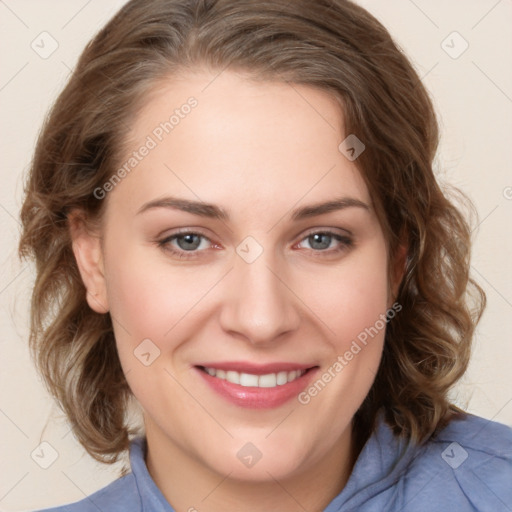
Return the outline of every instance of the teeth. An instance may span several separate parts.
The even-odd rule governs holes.
[[[255,387],[259,385],[259,377],[256,375],[249,374],[245,373],[240,373],[240,380],[239,384],[242,386],[247,387]],[[217,374],[218,376],[219,372],[217,369]],[[218,377],[221,378],[223,377]]]
[[[240,375],[238,372],[234,371],[228,371],[226,374],[226,380],[229,382],[236,384],[240,384]],[[217,376],[217,371],[214,369],[209,369],[213,371],[213,373],[209,375]]]
[[[277,373],[273,373],[264,375],[257,375],[232,371],[226,371],[209,367],[204,367],[205,372],[214,377],[236,384],[246,387],[254,387],[271,388],[286,384],[293,381],[302,376],[305,372],[305,370],[282,371]]]
[[[269,374],[265,375],[259,376],[258,383],[259,387],[265,387],[269,388],[278,386],[277,385],[277,378],[276,374]]]
[[[277,385],[282,385],[287,383],[288,381],[288,372],[284,371],[282,371],[277,374]]]

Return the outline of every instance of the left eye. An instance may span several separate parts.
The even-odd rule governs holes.
[[[346,237],[330,232],[316,232],[310,234],[302,240],[299,246],[306,241],[310,244],[310,248],[316,251],[324,251],[328,249],[332,248],[332,243],[337,241],[339,245],[345,246],[350,245],[350,240]]]

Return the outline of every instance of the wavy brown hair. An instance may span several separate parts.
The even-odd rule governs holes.
[[[72,75],[49,114],[37,142],[21,214],[23,230],[19,248],[20,256],[34,258],[37,272],[32,295],[30,345],[36,364],[47,386],[69,418],[76,437],[95,459],[113,463],[128,446],[133,433],[125,416],[131,394],[118,359],[110,315],[95,313],[86,303],[86,293],[71,247],[69,213],[80,210],[91,224],[102,218],[105,201],[98,200],[92,192],[110,179],[118,167],[131,122],[156,84],[181,72],[202,68],[218,74],[229,67],[258,80],[275,80],[315,87],[328,92],[342,104],[346,134],[356,134],[367,148],[356,161],[368,187],[388,243],[390,270],[401,244],[407,247],[406,269],[396,299],[403,309],[387,326],[383,356],[375,382],[353,421],[359,441],[363,442],[372,430],[379,407],[396,433],[419,442],[444,424],[451,411],[463,412],[448,401],[448,391],[467,369],[473,332],[485,305],[485,293],[469,278],[470,228],[464,216],[438,185],[432,167],[438,144],[438,127],[432,103],[412,65],[381,24],[364,9],[347,0],[133,0],[127,3],[85,48]]]

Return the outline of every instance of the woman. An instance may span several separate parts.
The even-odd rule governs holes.
[[[38,270],[33,297],[31,348],[47,385],[67,414],[76,436],[91,455],[108,464],[129,448],[131,472],[82,502],[51,510],[167,511],[268,510],[496,510],[511,503],[511,428],[468,414],[449,403],[447,392],[467,368],[472,334],[485,304],[484,292],[468,277],[470,230],[461,212],[444,196],[431,170],[439,136],[432,104],[415,71],[382,26],[361,7],[346,1],[134,0],[126,4],[86,48],[68,84],[54,106],[38,142],[22,212],[21,254],[35,258]],[[126,415],[133,397],[143,412],[144,430],[134,431]]]

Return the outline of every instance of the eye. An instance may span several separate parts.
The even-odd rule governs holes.
[[[158,242],[158,245],[165,250],[174,254],[181,258],[193,257],[196,253],[201,252],[210,247],[212,243],[206,236],[200,233],[191,231],[189,232],[181,232],[173,234]]]
[[[299,247],[308,248],[303,246],[306,241],[314,252],[322,252],[329,253],[338,252],[352,246],[353,242],[351,238],[331,231],[319,231],[311,233],[307,236],[298,244]]]

